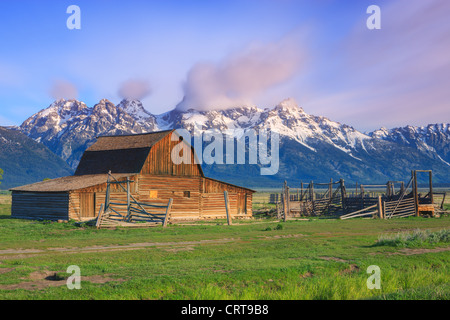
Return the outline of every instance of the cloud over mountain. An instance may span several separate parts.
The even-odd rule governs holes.
[[[121,98],[126,99],[132,99],[141,100],[151,94],[151,89],[150,85],[148,81],[135,79],[132,79],[125,82],[120,86],[119,91],[118,93]]]
[[[176,107],[180,110],[186,110],[193,108],[199,110],[226,109],[245,104],[252,104],[255,98],[274,87],[285,82],[295,76],[301,68],[305,55],[300,46],[299,35],[288,35],[278,41],[264,44],[252,44],[240,52],[236,52],[227,56],[219,62],[199,62],[190,69],[184,87],[184,98]]]
[[[51,88],[49,93],[53,98],[57,100],[60,99],[77,99],[78,95],[78,90],[76,86],[72,83],[66,80],[60,79],[54,81]]]

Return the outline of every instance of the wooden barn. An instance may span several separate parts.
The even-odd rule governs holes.
[[[129,192],[135,200],[144,203],[166,203],[172,198],[171,221],[226,218],[224,191],[228,193],[230,215],[234,218],[248,218],[252,216],[252,198],[253,190],[205,177],[200,164],[195,164],[194,160],[196,156],[193,148],[180,138],[175,130],[170,130],[144,134],[115,136],[101,136],[84,153],[74,175],[36,183],[11,189],[12,193],[12,217],[16,218],[58,220],[74,219],[79,221],[90,220],[96,217],[105,201],[108,176],[108,171],[119,181],[129,180],[128,192],[119,184],[110,185],[109,196],[117,201],[126,201]],[[180,143],[186,143],[186,150],[190,150],[191,164],[174,164],[171,158],[171,150]],[[172,141],[172,134],[177,135],[176,140]]]

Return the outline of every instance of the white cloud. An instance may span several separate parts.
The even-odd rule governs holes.
[[[50,95],[55,99],[77,99],[78,95],[78,91],[76,86],[72,83],[66,80],[60,79],[54,81],[50,90]]]
[[[221,109],[234,107],[246,104],[252,104],[256,99],[267,91],[278,85],[285,83],[300,73],[306,55],[305,50],[300,47],[301,42],[297,34],[291,34],[276,42],[264,44],[252,44],[242,51],[229,55],[218,63],[206,62],[198,63],[192,67],[187,76],[187,80],[184,86],[184,98],[176,107],[180,109],[186,109],[193,108],[202,110],[207,109]],[[286,97],[279,97],[280,101]]]
[[[126,99],[134,99],[141,100],[151,94],[151,90],[149,82],[145,80],[132,79],[125,82],[120,86],[118,94],[123,98]]]

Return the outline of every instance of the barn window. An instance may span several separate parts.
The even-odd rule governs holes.
[[[158,198],[158,191],[156,190],[151,190],[150,189],[149,194],[150,199],[154,199]]]
[[[190,191],[184,191],[184,197],[189,198],[190,198]]]

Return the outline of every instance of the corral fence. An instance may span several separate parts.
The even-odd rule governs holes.
[[[126,181],[118,181],[109,171],[107,182],[107,187],[106,191],[105,204],[102,204],[96,221],[96,226],[99,230],[100,228],[125,227],[144,227],[161,225],[166,226],[170,218],[170,213],[172,206],[172,200],[171,198],[167,204],[160,203],[162,204],[139,202],[135,199],[130,190],[130,183],[134,182],[127,177]],[[126,202],[116,199],[111,198],[110,186],[114,184],[117,184],[126,192],[127,196]]]
[[[270,195],[269,201],[276,204],[278,218],[285,220],[289,218],[314,216],[337,217],[341,219],[347,219],[357,217],[375,217],[388,219],[400,217],[417,216],[427,214],[433,216],[442,210],[445,199],[445,192],[441,204],[434,203],[434,196],[432,184],[432,170],[412,170],[411,177],[407,183],[400,181],[389,181],[385,184],[380,185],[356,184],[354,191],[348,192],[343,179],[336,181],[331,180],[326,183],[316,183],[312,181],[307,184],[301,182],[299,187],[291,187],[285,182],[280,193]],[[418,192],[418,173],[429,173],[429,191],[424,195]]]

